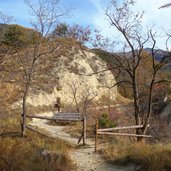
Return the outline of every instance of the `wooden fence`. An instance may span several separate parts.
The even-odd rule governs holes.
[[[44,116],[30,115],[26,115],[27,118],[33,118],[42,119],[51,120],[59,122],[82,122],[83,124],[83,130],[80,138],[79,139],[79,143],[83,137],[83,145],[87,144],[86,143],[86,118],[85,116],[81,116],[80,113],[55,113],[54,116],[50,117]],[[27,128],[29,128],[28,126]]]
[[[96,120],[95,131],[95,152],[97,151],[97,147],[98,143],[97,144],[98,135],[108,135],[121,136],[136,137],[150,138],[153,136],[149,135],[142,135],[136,134],[122,133],[110,132],[112,131],[125,130],[130,129],[134,129],[141,128],[144,126],[142,125],[128,126],[118,127],[110,128],[98,129],[99,125],[98,127],[98,120]],[[148,126],[149,128],[149,125]]]

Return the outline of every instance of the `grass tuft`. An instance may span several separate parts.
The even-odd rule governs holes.
[[[68,154],[71,148],[67,143],[59,139],[51,139],[37,133],[29,131],[27,131],[27,135],[24,139],[20,137],[20,123],[18,118],[14,119],[10,118],[3,119],[1,126],[0,137],[0,170],[5,171],[70,171],[75,167],[70,158]]]
[[[128,164],[133,163],[140,166],[140,170],[145,171],[143,170],[150,171],[167,171],[171,170],[171,144],[164,145],[162,144],[143,144],[139,143],[133,144],[127,144],[121,143],[119,144],[111,145],[103,151],[104,156],[110,161],[115,163],[116,164]]]

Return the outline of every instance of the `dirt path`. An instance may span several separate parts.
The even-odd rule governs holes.
[[[94,153],[94,148],[84,148],[80,149],[77,149],[72,152],[71,156],[73,160],[77,166],[77,171],[132,171],[134,170],[133,166],[121,167],[111,164],[107,162],[98,154]]]
[[[60,138],[68,142],[73,146],[75,147],[74,150],[71,151],[70,155],[72,159],[75,163],[77,167],[77,171],[133,171],[135,170],[133,166],[128,167],[122,167],[116,166],[105,161],[99,154],[95,153],[94,152],[94,142],[89,139],[86,140],[87,145],[86,147],[82,147],[78,148],[77,141],[79,140],[71,136],[71,135],[65,132],[64,129],[64,127],[66,131],[66,126],[55,126],[49,125],[48,126],[47,121],[38,119],[33,119],[33,122],[29,125],[34,126],[36,126],[42,129],[46,130],[46,132],[48,132],[50,136]]]

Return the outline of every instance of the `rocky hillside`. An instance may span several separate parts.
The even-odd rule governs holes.
[[[117,88],[115,87],[109,90],[108,86],[109,87],[115,84],[115,80],[113,74],[109,71],[99,72],[106,69],[107,67],[104,61],[102,60],[92,51],[86,48],[81,48],[78,44],[72,45],[74,43],[64,39],[59,42],[60,48],[53,55],[49,55],[43,60],[39,62],[39,66],[36,72],[37,77],[36,82],[39,84],[33,85],[26,103],[36,107],[53,105],[55,102],[57,97],[61,97],[62,104],[75,105],[74,99],[76,99],[77,103],[80,103],[86,99],[93,99],[96,101],[104,97],[110,98],[111,100],[115,100],[117,93]],[[21,104],[21,99],[13,104],[13,106],[17,106]]]

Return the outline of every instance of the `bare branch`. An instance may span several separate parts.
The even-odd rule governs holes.
[[[167,8],[171,6],[171,3],[166,3],[168,4],[165,4],[159,7],[159,9],[163,8]]]
[[[80,74],[78,75],[90,76],[99,74],[104,72],[108,72],[109,70],[113,70],[117,68],[118,67],[109,67],[109,68],[99,71],[91,73],[92,74]]]
[[[126,83],[130,84],[132,87],[132,82],[131,82],[127,80],[121,80],[123,81],[119,81],[117,82],[113,85],[109,87],[107,86],[101,86],[99,87],[104,87],[110,89],[111,89],[121,84]]]

